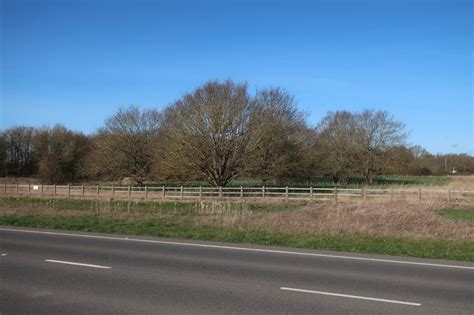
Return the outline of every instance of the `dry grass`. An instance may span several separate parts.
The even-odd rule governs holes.
[[[306,233],[322,235],[339,235],[343,234],[418,238],[427,239],[441,239],[474,240],[474,222],[457,222],[439,216],[436,212],[446,206],[442,203],[434,202],[426,202],[418,204],[398,203],[377,203],[373,202],[364,204],[321,204],[309,205],[300,211],[292,213],[276,213],[261,215],[257,215],[251,220],[244,222],[244,228],[263,228],[272,229],[277,228],[282,232],[292,232],[296,231]]]
[[[469,216],[459,215],[459,207],[447,209],[443,212],[456,210],[456,220],[438,214],[439,209],[444,209],[449,205],[436,201],[411,204],[405,202],[387,203],[372,201],[364,203],[313,203],[304,205],[243,203],[222,201],[186,202],[153,202],[24,198],[0,198],[0,224],[19,226],[139,235],[246,243],[369,253],[474,261],[474,223]],[[474,209],[474,204],[470,204],[468,209]]]
[[[449,188],[463,190],[469,190],[474,191],[474,175],[469,175],[471,176],[451,176],[452,180],[451,181],[448,185]]]
[[[417,204],[402,202],[391,203],[371,201],[372,202],[334,203],[330,202],[320,203],[309,203],[302,207],[283,207],[274,204],[276,211],[259,211],[255,204],[215,201],[208,201],[197,203],[169,203],[152,202],[148,203],[96,201],[86,206],[79,206],[63,207],[53,206],[53,200],[51,204],[40,203],[0,205],[0,216],[31,216],[77,218],[87,216],[109,219],[122,219],[131,222],[139,222],[145,220],[164,219],[168,222],[198,227],[220,227],[241,230],[264,230],[272,232],[299,233],[318,235],[359,235],[383,237],[404,237],[418,239],[459,240],[474,241],[474,222],[453,220],[440,216],[437,211],[449,206],[441,201],[426,201]],[[474,205],[464,206],[473,210]]]
[[[410,187],[416,188],[439,189],[444,190],[451,189],[455,190],[474,191],[474,175],[461,175],[459,176],[447,176],[450,180],[447,185],[428,185],[430,186],[422,185],[414,185]],[[403,188],[403,185],[391,185],[391,187],[398,188]]]
[[[338,204],[330,203],[321,203],[309,204],[298,211],[287,211],[267,213],[255,212],[244,208],[240,211],[228,211],[220,202],[213,202],[212,208],[201,210],[201,215],[195,218],[194,225],[201,226],[217,226],[237,228],[242,230],[251,229],[267,230],[272,232],[295,233],[301,233],[319,235],[357,235],[399,237],[404,237],[420,239],[429,239],[474,240],[474,222],[460,221],[454,221],[440,216],[437,212],[441,209],[446,208],[448,204],[438,201],[427,201],[416,204],[403,202],[391,203],[376,202],[342,203]],[[474,205],[465,205],[464,207],[473,209]]]

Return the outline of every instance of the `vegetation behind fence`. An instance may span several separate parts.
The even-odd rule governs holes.
[[[0,188],[3,195],[8,196],[57,197],[99,199],[161,200],[213,200],[217,199],[228,200],[292,201],[333,201],[337,202],[350,201],[365,201],[374,200],[395,202],[401,200],[412,202],[420,202],[424,200],[442,200],[455,203],[474,203],[474,191],[469,190],[406,188],[373,189],[367,188],[346,188],[282,187],[187,187],[149,186],[137,187],[133,186],[71,185],[53,185],[11,184],[3,184]]]

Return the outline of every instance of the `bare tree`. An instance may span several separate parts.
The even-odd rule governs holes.
[[[105,121],[105,126],[98,131],[94,138],[95,148],[93,153],[89,158],[88,164],[93,174],[97,177],[107,177],[115,179],[122,179],[125,177],[130,177],[140,185],[143,185],[144,181],[149,178],[154,158],[154,151],[160,131],[162,116],[158,111],[153,109],[141,110],[137,107],[131,106],[127,108],[120,108],[117,113],[112,116]]]
[[[407,135],[403,132],[404,128],[404,124],[396,120],[386,111],[367,110],[355,115],[355,128],[354,133],[356,137],[357,148],[356,153],[359,167],[368,184],[372,184],[374,173],[380,172],[383,168],[383,163],[391,148],[404,144]]]
[[[301,178],[308,174],[307,169],[307,164],[308,160],[305,155],[307,135],[306,128],[305,114],[298,110],[293,96],[286,91],[278,88],[259,90],[253,100],[255,104],[256,138],[256,144],[255,153],[249,164],[249,175],[259,177],[264,184],[269,180],[293,178]]]
[[[58,184],[63,183],[76,181],[80,178],[83,166],[82,163],[87,151],[89,150],[89,138],[81,133],[70,131],[61,125],[57,125],[52,128],[44,128],[36,131],[35,140],[35,153],[38,163],[38,176],[45,182]]]
[[[5,176],[30,176],[34,174],[35,170],[35,163],[33,151],[34,151],[34,136],[35,130],[31,127],[20,126],[8,129],[3,132],[3,137],[6,151],[5,154],[6,163],[5,172]]]
[[[7,164],[6,166],[7,160],[7,143],[6,141],[4,132],[0,132],[0,175],[2,175],[6,174],[7,168]]]
[[[252,107],[245,84],[237,84],[230,81],[221,82],[211,81],[198,88],[193,92],[185,95],[168,109],[165,114],[164,134],[165,138],[162,171],[167,178],[181,179],[202,178],[215,186],[225,186],[242,171],[251,149],[252,135]]]
[[[340,182],[344,184],[348,182],[350,175],[354,174],[356,167],[355,155],[357,147],[354,132],[356,125],[356,118],[353,113],[346,111],[329,112],[322,120],[317,127],[318,138],[317,147],[318,160],[320,161],[323,172],[333,177],[334,182]]]

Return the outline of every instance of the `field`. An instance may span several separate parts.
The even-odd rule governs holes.
[[[467,183],[467,186],[474,188],[474,176],[408,176],[390,175],[388,176],[376,176],[372,187],[413,186],[447,186],[453,183]],[[264,184],[261,180],[253,179],[235,179],[227,186],[232,187],[260,187],[264,185],[274,187],[308,187],[312,186],[316,188],[338,187],[351,188],[358,188],[366,186],[365,181],[363,177],[351,177],[348,184],[344,185],[334,183],[330,177],[318,177],[310,179],[294,181],[290,180],[282,181],[269,181]],[[209,183],[202,181],[194,181],[190,182],[147,182],[146,184],[150,186],[177,186],[200,187],[198,186],[208,187]],[[42,183],[39,180],[31,178],[0,178],[0,184],[7,183],[38,184]],[[103,185],[109,185],[113,184],[117,185],[126,183],[106,181],[99,183]],[[93,183],[86,182],[85,184],[97,184]]]
[[[146,202],[102,200],[52,199],[44,198],[0,198],[0,224],[5,225],[130,234],[193,239],[210,240],[345,251],[474,261],[474,226],[473,217],[474,207],[467,206],[455,209],[447,209],[447,205],[439,202],[427,201],[418,204],[369,202],[340,204],[330,203],[291,203],[285,204],[214,201],[192,202]]]
[[[334,183],[330,177],[317,177],[311,179],[294,181],[290,180],[282,181],[270,181],[264,184],[261,180],[249,179],[237,179],[231,182],[229,186],[236,187],[244,186],[245,187],[260,187],[262,186],[283,187],[287,186],[292,187],[314,187],[321,188],[334,187],[357,188],[365,186],[365,179],[362,177],[351,177],[348,183],[344,185]],[[426,186],[442,186],[447,185],[451,182],[452,178],[448,176],[404,176],[393,175],[389,176],[375,176],[373,186],[377,187],[400,186],[417,186],[421,185]],[[184,185],[199,186],[207,186],[208,184],[204,182],[198,182],[184,183],[176,182],[176,186]],[[159,186],[163,184],[169,185],[169,183],[155,183]]]
[[[282,181],[269,181],[264,184],[261,180],[251,179],[237,179],[232,181],[229,186],[234,187],[238,187],[242,186],[247,187],[260,187],[262,186],[283,187],[287,186],[292,187],[309,187],[311,186],[321,188],[334,187],[357,188],[365,186],[365,179],[362,177],[351,177],[348,184],[343,185],[334,183],[330,177],[317,177],[311,179],[294,181],[290,180]],[[394,175],[390,176],[375,176],[373,186],[378,187],[386,187],[394,185],[401,186],[425,185],[434,186],[442,186],[447,185],[451,182],[451,178],[447,176],[399,176]],[[208,186],[207,182],[196,181],[198,182],[183,182],[170,183],[178,186]],[[164,184],[169,185],[171,184],[158,182],[159,183],[152,183],[160,186]]]

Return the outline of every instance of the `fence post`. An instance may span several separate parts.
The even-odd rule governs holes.
[[[418,200],[420,203],[422,199],[421,188],[420,186],[418,193]]]
[[[115,196],[115,187],[113,184],[111,188],[112,192],[112,198],[116,197]]]
[[[182,200],[184,198],[183,187],[184,186],[180,186],[180,199]]]
[[[262,186],[262,198],[265,199],[266,194],[265,190],[265,186]]]
[[[8,184],[4,183],[4,193],[6,196],[7,192],[7,185]]]
[[[58,195],[57,194],[57,186],[58,185],[54,184],[54,196]]]
[[[28,184],[28,196],[32,195],[31,194],[31,184]],[[6,190],[6,185],[5,187],[5,192]]]
[[[289,200],[289,189],[287,185],[285,188],[285,199],[287,203]]]
[[[162,186],[162,198],[164,201],[165,197],[165,186]]]
[[[221,186],[219,186],[219,198],[222,199],[223,197],[223,191]]]
[[[83,183],[81,186],[81,193],[83,199],[85,195],[85,188]]]
[[[100,193],[100,187],[98,184],[96,187],[97,198],[99,199]]]
[[[334,199],[337,204],[338,201],[338,189],[336,186],[334,189]]]
[[[451,188],[449,188],[448,191],[448,201],[450,204],[451,200]]]
[[[18,194],[19,190],[19,185],[20,184],[16,183],[16,190],[15,188],[16,194]]]
[[[128,199],[131,199],[131,187],[132,186],[128,185]]]
[[[240,199],[243,200],[244,196],[244,192],[243,187],[242,185],[240,188]]]
[[[202,193],[202,186],[199,186],[199,201],[202,201],[202,196],[203,198]]]
[[[69,193],[71,192],[70,189],[70,184],[68,184],[67,187],[67,195],[69,198],[71,194]]]
[[[149,198],[148,197],[148,189],[146,184],[144,188],[145,190],[145,199]]]
[[[367,187],[363,188],[363,200],[366,201],[367,201],[367,188],[365,188]]]
[[[314,190],[312,186],[310,188],[310,200],[313,201],[314,197]]]
[[[391,188],[391,201],[393,204],[394,200],[394,190],[392,186]]]
[[[40,187],[40,195],[43,196],[43,184],[41,184]]]

